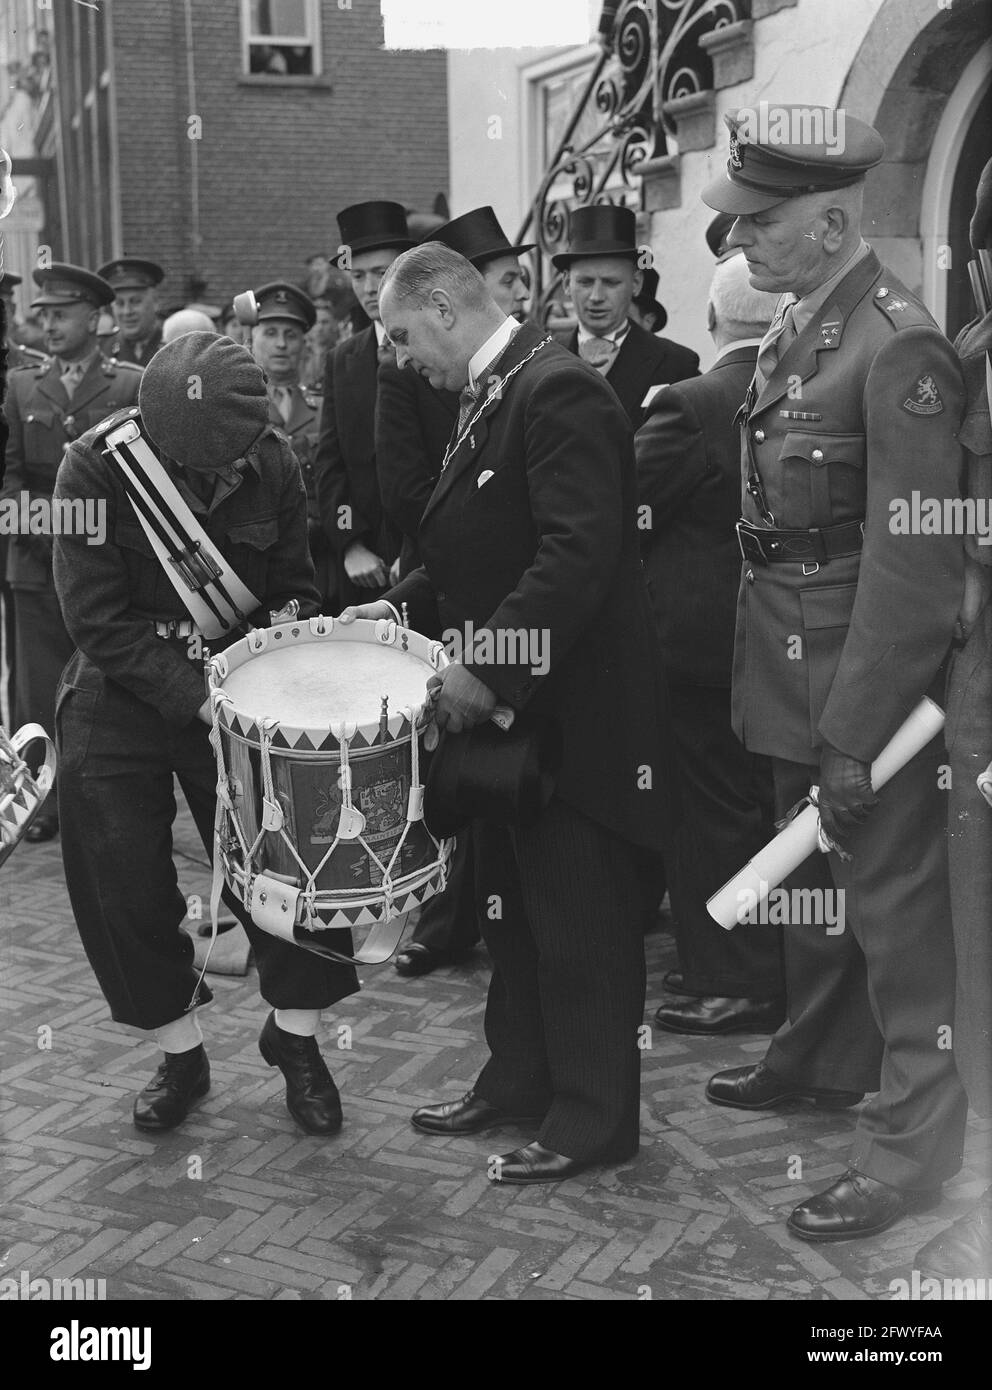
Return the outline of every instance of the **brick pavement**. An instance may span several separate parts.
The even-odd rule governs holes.
[[[408,1123],[412,1107],[467,1090],[484,1057],[481,1028],[487,970],[482,953],[468,966],[405,982],[389,966],[364,970],[363,990],[327,1019],[322,1044],[345,1100],[343,1133],[329,1141],[302,1135],[285,1111],[280,1075],[265,1065],[254,1042],[266,1012],[252,971],[243,979],[211,977],[217,1003],[204,1014],[214,1088],[179,1131],[159,1136],[140,1135],[129,1122],[131,1099],[155,1067],[156,1048],[110,1022],[71,921],[57,843],[20,847],[0,873],[0,1154],[4,1202],[0,1216],[0,1276],[104,1279],[109,1298],[146,1299],[878,1300],[890,1297],[889,1280],[909,1277],[914,1250],[979,1195],[990,1125],[971,1118],[965,1167],[936,1211],[906,1220],[876,1239],[814,1248],[790,1238],[782,1222],[793,1205],[842,1170],[854,1116],[801,1108],[755,1116],[707,1105],[701,1087],[714,1070],[760,1059],[766,1042],[754,1035],[703,1041],[655,1032],[643,1059],[642,1147],[637,1159],[617,1169],[595,1169],[554,1187],[496,1189],[485,1178],[486,1157],[527,1141],[516,1127],[474,1138],[439,1140],[417,1134]],[[207,894],[203,856],[186,815],[177,838],[183,892]],[[651,1001],[675,958],[671,936],[660,930],[647,937]]]

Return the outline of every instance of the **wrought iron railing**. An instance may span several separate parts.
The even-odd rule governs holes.
[[[521,243],[530,236],[538,242],[531,313],[542,323],[561,315],[562,277],[551,268],[550,257],[566,246],[569,212],[577,206],[599,203],[619,204],[641,210],[641,167],[645,161],[672,153],[676,127],[665,106],[678,98],[712,89],[712,62],[698,40],[707,33],[750,17],[750,0],[621,0],[616,12],[610,48],[600,55],[544,174],[517,239]],[[601,114],[592,133],[576,137],[584,119],[593,109]]]

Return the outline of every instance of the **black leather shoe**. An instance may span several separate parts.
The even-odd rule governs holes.
[[[24,840],[29,843],[40,843],[49,841],[55,838],[59,831],[59,823],[57,819],[39,816],[34,821],[25,833]]]
[[[737,997],[704,996],[670,1001],[662,1004],[655,1014],[655,1024],[663,1030],[681,1034],[716,1035],[734,1032],[775,1032],[785,1019],[784,1003],[777,999],[761,1000]]]
[[[202,1044],[189,1051],[177,1054],[166,1053],[152,1080],[136,1097],[133,1108],[133,1122],[136,1128],[147,1131],[165,1131],[179,1125],[186,1117],[194,1101],[205,1095],[210,1089],[210,1073],[208,1060]]]
[[[496,1183],[523,1184],[560,1181],[586,1170],[591,1163],[566,1157],[533,1142],[527,1146],[490,1160],[489,1179]]]
[[[412,942],[396,958],[394,964],[396,972],[402,976],[411,977],[425,975],[432,972],[441,962],[440,957],[428,947],[418,943]]]
[[[992,1280],[992,1188],[978,1205],[936,1236],[917,1252],[913,1267],[925,1276]]]
[[[503,1111],[475,1095],[473,1091],[469,1091],[458,1101],[423,1107],[415,1111],[411,1118],[412,1125],[422,1132],[439,1135],[474,1134],[509,1124],[533,1122],[538,1125],[543,1117],[518,1115]]]
[[[763,1061],[755,1065],[734,1068],[715,1074],[707,1084],[705,1095],[714,1104],[749,1110],[769,1109],[788,1101],[802,1099],[808,1100],[825,1109],[836,1110],[852,1107],[863,1099],[863,1093],[805,1087],[782,1080]]]
[[[286,1103],[290,1114],[303,1130],[311,1134],[330,1135],[341,1129],[342,1113],[339,1093],[322,1057],[315,1038],[295,1035],[278,1028],[273,1010],[268,1017],[259,1038],[259,1049],[265,1061],[271,1066],[278,1066],[286,1079]]]
[[[925,1209],[940,1201],[940,1189],[912,1192],[899,1189],[850,1169],[829,1188],[797,1206],[786,1223],[793,1234],[806,1241],[832,1241],[864,1237],[882,1232],[904,1215]]]

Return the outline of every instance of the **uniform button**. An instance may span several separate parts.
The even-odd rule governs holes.
[[[813,449],[811,456],[813,462],[818,463],[822,462],[824,458],[824,452],[820,449]]]
[[[889,291],[886,287],[881,287],[877,292],[876,297],[880,299],[884,298],[888,295]]]
[[[765,431],[759,428],[754,431],[754,438],[757,443],[763,443],[765,440]]]

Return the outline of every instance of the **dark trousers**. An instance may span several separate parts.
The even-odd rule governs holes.
[[[0,695],[0,723],[4,723],[9,733],[13,733],[18,726],[16,719],[15,684],[16,664],[15,652],[16,648],[16,627],[13,592],[0,580],[0,680],[4,681]]]
[[[647,884],[640,852],[555,797],[534,827],[516,832],[476,822],[473,828],[477,898],[483,935],[494,964],[485,1017],[485,1035],[491,1054],[473,1089],[484,1099],[512,1113],[545,1115],[537,1137],[545,1147],[578,1160],[625,1158],[637,1150],[639,1133],[639,1066],[638,1029],[643,1019],[646,982],[642,924]]]
[[[815,853],[785,882],[789,889],[843,890],[843,898],[821,900],[844,905],[843,932],[813,919],[815,912],[785,926],[785,943],[788,1019],[771,1042],[766,1061],[779,1076],[817,1087],[876,1092],[860,1113],[851,1163],[858,1171],[902,1189],[926,1189],[951,1177],[960,1168],[966,1115],[966,1100],[956,1072],[950,1029],[954,1021],[955,967],[951,931],[943,791],[939,791],[939,768],[946,757],[940,739],[933,741],[878,793],[879,805],[845,842],[853,860]],[[818,768],[773,759],[777,811],[781,815],[805,794],[818,776]]]
[[[16,633],[15,652],[16,725],[37,722],[52,736],[54,728],[56,695],[63,669],[74,651],[74,645],[65,628],[54,586],[44,590],[18,589],[14,591]],[[41,819],[57,817],[61,777],[57,778],[41,813]]]
[[[706,899],[732,877],[762,845],[774,836],[773,789],[768,759],[746,751],[731,728],[730,689],[670,686],[671,723],[680,775],[681,813],[676,826],[674,853],[669,855],[668,876],[679,961],[686,989],[699,994],[767,999],[784,995],[781,927],[759,923],[727,932],[706,912]]]
[[[947,733],[952,781],[949,793],[948,840],[952,915],[957,966],[957,985],[954,1044],[957,1067],[972,1107],[985,1118],[992,1116],[992,808],[979,791],[975,779],[992,763],[992,582],[988,599],[962,650],[956,653],[949,676],[947,706]]]
[[[458,836],[450,864],[447,885],[444,892],[429,899],[422,909],[410,941],[422,945],[442,956],[468,951],[477,943],[479,934],[471,834],[466,830]]]
[[[149,1030],[181,1017],[189,1004],[199,973],[193,966],[193,943],[179,925],[187,913],[172,856],[172,826],[177,812],[172,775],[176,774],[207,852],[212,857],[217,768],[206,725],[197,719],[184,728],[169,724],[153,709],[76,657],[60,690],[56,723],[62,787],[62,849],[65,874],[76,923],[88,957],[116,1021]],[[322,1009],[359,990],[354,967],[334,964],[257,929],[232,894],[225,890],[225,902],[244,924],[255,954],[261,996],[276,1008]],[[341,932],[341,949],[351,951],[350,932]],[[205,1003],[213,996],[204,984],[200,998]]]

